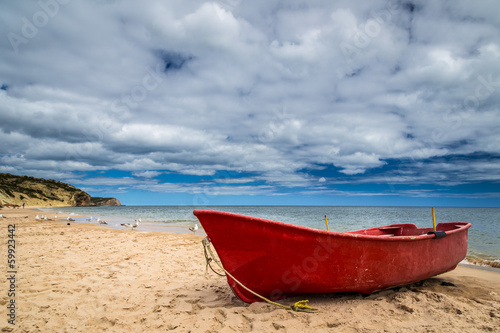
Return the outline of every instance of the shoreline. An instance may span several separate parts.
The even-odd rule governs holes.
[[[141,231],[181,233],[191,234],[187,226],[174,226],[154,221],[141,222]],[[468,265],[471,267],[476,267],[480,269],[483,267],[497,269],[500,273],[500,258],[492,260],[475,256],[467,256],[459,265]],[[109,225],[102,225],[116,229],[125,229],[119,223],[132,223],[135,221],[131,218],[120,220],[111,217]],[[81,218],[74,223],[84,223],[92,225],[100,225],[98,224],[83,220],[89,216],[85,215],[71,214],[72,217]],[[27,209],[34,209],[43,212],[47,212],[43,209],[56,209],[60,207],[27,207]],[[196,234],[207,236],[198,220],[192,223],[197,223],[199,228]],[[105,220],[110,217],[102,216]],[[60,208],[68,208],[66,205]]]
[[[498,274],[500,274],[500,268],[495,267],[488,264],[482,264],[484,265],[478,264],[473,264],[469,263],[467,258],[458,264],[458,266],[469,268],[472,269],[487,271],[492,272]]]
[[[104,331],[111,332],[135,331],[162,332],[215,332],[310,331],[327,332],[333,330],[340,332],[364,331],[369,332],[392,332],[493,331],[500,326],[500,273],[459,266],[453,271],[412,284],[389,289],[367,295],[353,293],[304,295],[281,300],[282,304],[291,304],[306,298],[320,312],[313,314],[290,312],[265,303],[245,304],[234,296],[225,278],[212,273],[206,274],[201,235],[106,228],[94,224],[35,220],[34,216],[40,212],[34,209],[10,210],[0,210],[8,218],[0,219],[4,229],[0,260],[7,263],[7,225],[15,225],[16,256],[15,297],[8,296],[9,283],[4,279],[0,285],[4,292],[0,293],[0,330],[8,332],[14,329],[7,321],[7,306],[13,299],[17,307],[15,313],[16,329],[33,332],[63,331],[70,332]]]
[[[130,218],[117,220],[118,219],[107,216],[101,216],[108,224],[100,224],[96,222],[93,222],[85,220],[90,216],[78,214],[70,213],[63,215],[68,215],[75,219],[74,223],[93,225],[97,225],[114,229],[123,230],[127,229],[120,225],[122,223],[133,223],[135,220]],[[187,226],[175,226],[163,224],[159,224],[158,222],[144,221],[140,223],[140,228],[136,231],[161,232],[174,233],[189,234],[193,234],[189,230]],[[29,209],[33,209],[46,213],[48,212],[45,209],[56,209],[59,207],[33,207]],[[197,222],[199,229],[195,234],[202,235],[206,236],[200,223]],[[57,218],[57,221],[63,221],[64,219]],[[53,213],[57,214],[57,212],[50,211]]]

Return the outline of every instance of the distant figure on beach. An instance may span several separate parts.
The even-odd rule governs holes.
[[[23,202],[22,207],[24,210],[25,207],[25,203]]]

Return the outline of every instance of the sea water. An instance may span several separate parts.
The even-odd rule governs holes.
[[[324,216],[327,216],[330,230],[342,232],[368,228],[398,223],[413,223],[420,227],[432,227],[432,215],[430,207],[384,207],[320,206],[211,206],[207,207],[177,206],[118,206],[114,207],[69,207],[48,209],[53,214],[59,214],[59,219],[71,215],[84,216],[74,219],[78,222],[85,222],[88,217],[105,219],[110,227],[121,228],[120,223],[129,223],[139,218],[143,221],[139,230],[172,231],[185,230],[199,221],[192,213],[194,209],[206,209],[230,212],[263,218],[322,230],[326,229]],[[500,208],[436,207],[436,222],[469,222],[473,225],[469,230],[469,244],[468,255],[491,260],[500,260]]]

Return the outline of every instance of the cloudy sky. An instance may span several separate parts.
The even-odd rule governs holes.
[[[230,0],[201,1],[40,0],[2,2],[0,20],[0,172],[61,180],[83,189],[95,196],[115,196],[124,204],[203,205],[240,204],[500,206],[500,1],[430,1]]]

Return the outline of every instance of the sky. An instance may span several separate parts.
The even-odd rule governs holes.
[[[500,206],[500,1],[423,1],[239,0],[200,1],[41,0],[1,2],[0,20],[0,172],[59,180],[77,186],[93,196],[116,197],[125,205],[315,205],[394,206]]]

